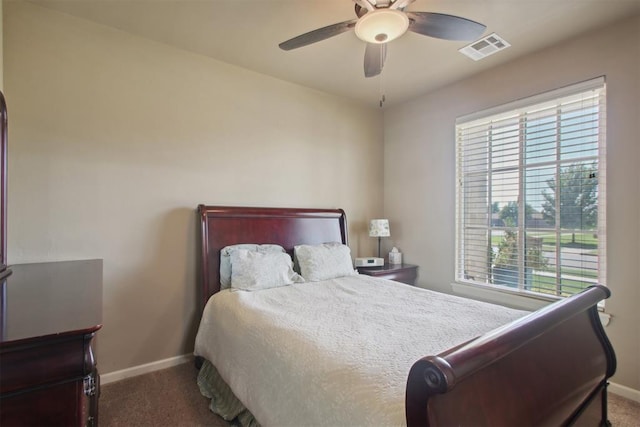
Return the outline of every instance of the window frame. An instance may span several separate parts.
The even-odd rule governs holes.
[[[518,281],[517,288],[509,287],[493,283],[494,263],[487,261],[487,277],[483,280],[476,280],[474,276],[467,274],[464,245],[473,242],[464,236],[469,227],[465,225],[465,195],[472,194],[463,188],[464,179],[471,175],[470,169],[463,170],[462,161],[465,141],[461,134],[461,129],[468,129],[478,122],[487,122],[498,117],[517,117],[518,129],[518,164],[510,168],[517,170],[518,198],[517,202],[520,209],[527,205],[522,200],[525,191],[527,166],[524,160],[527,153],[525,145],[526,133],[523,127],[522,117],[544,104],[552,104],[562,99],[592,91],[597,91],[598,108],[597,153],[593,156],[597,161],[597,234],[598,238],[597,283],[606,286],[606,82],[604,76],[537,95],[460,117],[456,121],[456,222],[454,275],[455,283],[514,294],[544,300],[555,300],[563,298],[563,295],[556,295],[528,290],[524,287],[525,263],[524,258],[526,254],[525,238],[527,231],[537,231],[532,227],[527,227],[526,220],[519,220],[515,227],[518,241],[517,261],[518,269]],[[486,182],[482,188],[479,199],[485,194],[487,202],[487,222],[486,229],[489,248],[492,231],[497,228],[492,224],[492,191],[491,176],[500,168],[493,168],[490,160],[493,153],[492,139],[487,135],[487,157]],[[557,183],[563,162],[559,155],[553,160],[546,163],[556,169],[555,178]],[[557,265],[555,274],[556,286],[560,290],[561,265]],[[554,223],[554,231],[558,237],[562,229],[560,221]],[[561,259],[558,254],[560,243],[556,247],[556,260]],[[575,162],[588,160],[588,156],[578,158]],[[555,116],[557,121],[560,116],[559,111]],[[556,211],[556,215],[559,219],[560,212]],[[556,148],[561,149],[558,142]]]

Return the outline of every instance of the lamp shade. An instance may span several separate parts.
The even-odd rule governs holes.
[[[388,219],[374,219],[370,221],[369,228],[369,237],[390,237],[390,232],[389,223]]]
[[[357,21],[355,28],[355,32],[358,38],[369,43],[379,44],[389,42],[401,36],[407,31],[409,24],[409,20],[406,14],[400,11],[384,8],[368,12]]]

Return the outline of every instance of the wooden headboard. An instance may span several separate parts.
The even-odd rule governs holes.
[[[202,263],[202,276],[201,309],[205,305],[209,297],[220,290],[219,268],[220,264],[220,250],[229,245],[244,243],[268,244],[279,244],[292,255],[295,244],[317,244],[331,242],[340,242],[347,245],[347,225],[345,212],[341,209],[308,209],[286,208],[210,206],[201,204],[197,207],[201,223]]]

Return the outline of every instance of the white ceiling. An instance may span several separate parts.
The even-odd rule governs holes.
[[[591,29],[640,12],[640,0],[416,0],[406,10],[435,12],[458,15],[487,25],[485,35],[495,32],[511,43],[512,47],[476,62],[459,53],[458,49],[469,43],[439,40],[409,32],[400,38],[389,43],[386,63],[381,76],[365,79],[363,69],[364,43],[351,31],[296,50],[284,51],[277,47],[280,42],[317,28],[355,18],[353,0],[31,0],[36,4],[80,17],[278,78],[378,106],[381,93],[385,93],[388,106],[398,103]]]

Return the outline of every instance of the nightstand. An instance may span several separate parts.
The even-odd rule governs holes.
[[[418,266],[410,264],[399,264],[395,265],[391,264],[385,264],[384,266],[376,267],[358,267],[357,270],[361,274],[397,281],[411,285],[414,285],[417,278],[417,274]]]

